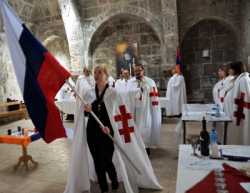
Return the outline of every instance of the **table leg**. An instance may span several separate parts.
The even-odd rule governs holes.
[[[183,121],[183,144],[186,144],[186,123],[187,122]]]
[[[28,164],[29,161],[35,165],[36,168],[38,164],[38,163],[33,160],[32,156],[28,155],[27,151],[27,147],[26,146],[22,146],[22,155],[19,159],[18,163],[14,166],[14,170],[16,170],[20,167],[21,163],[23,163],[27,171],[29,169]]]
[[[228,126],[228,122],[224,122],[224,137],[223,144],[226,145],[227,143],[227,132]]]

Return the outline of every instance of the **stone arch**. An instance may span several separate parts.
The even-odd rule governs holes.
[[[230,21],[228,21],[225,19],[221,17],[217,16],[212,16],[208,17],[203,17],[196,19],[192,19],[191,23],[190,21],[187,27],[182,33],[180,39],[181,44],[182,42],[189,31],[194,27],[200,23],[206,20],[211,20],[220,22],[221,24],[229,28],[236,34],[238,34],[238,29],[236,28],[235,27]],[[239,41],[239,39],[237,36],[237,41]]]
[[[217,79],[217,72],[218,66],[224,63],[234,60],[238,59],[238,39],[235,28],[229,23],[223,20],[214,18],[209,18],[203,19],[193,25],[185,34],[182,40],[181,45],[181,49],[183,57],[183,63],[186,64],[184,74],[187,81],[187,86],[189,93],[189,98],[195,100],[208,102],[212,102],[212,86],[216,83]],[[209,55],[207,56],[203,54],[208,51]]]
[[[90,22],[86,22],[84,27],[83,28],[83,32],[85,35],[84,46],[85,44],[84,59],[84,63],[88,65],[89,51],[90,44],[93,37],[95,33],[100,27],[102,24],[108,21],[112,18],[119,15],[126,15],[135,16],[141,18],[143,18],[148,25],[152,27],[152,28],[155,32],[163,45],[164,38],[163,37],[161,21],[159,18],[155,16],[150,12],[142,8],[128,5],[127,6],[123,6],[115,5],[117,6],[113,6],[109,9],[105,10],[102,14],[98,15],[95,19]]]
[[[62,65],[66,68],[70,70],[71,69],[70,60],[69,50],[68,43],[65,37],[64,38],[59,35],[55,34],[54,34],[47,36],[43,41],[43,45],[51,52],[60,63]]]
[[[89,46],[90,41],[94,35],[96,31],[101,25],[109,20],[114,17],[120,15],[128,15],[135,16],[141,18],[143,18],[154,30],[158,36],[161,41],[163,41],[162,32],[161,20],[150,12],[142,8],[128,5],[126,6],[113,6],[112,8],[108,9],[104,12],[98,16],[90,23],[88,28],[84,28],[89,30],[87,32],[89,41],[88,44]]]
[[[125,40],[131,44],[135,43],[139,46],[138,50],[140,54],[142,60],[144,60],[145,64],[152,64],[155,57],[153,56],[157,55],[157,64],[159,64],[161,60],[161,54],[160,49],[162,42],[159,36],[151,25],[144,18],[133,15],[127,14],[120,14],[114,16],[110,18],[104,22],[96,29],[91,37],[88,46],[88,58],[90,59],[94,59],[98,58],[98,60],[95,60],[95,63],[108,63],[110,69],[113,69],[113,75],[118,74],[116,63],[115,55],[115,47],[116,43],[122,40]],[[90,60],[89,65],[94,62]],[[148,46],[150,41],[152,46]],[[146,66],[146,72],[148,69]],[[155,75],[156,77],[159,75]],[[154,49],[154,51],[151,50]],[[157,52],[157,54],[154,53]]]

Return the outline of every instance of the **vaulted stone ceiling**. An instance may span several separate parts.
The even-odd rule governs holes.
[[[60,14],[60,10],[58,4],[58,0],[9,0],[10,5],[14,8],[17,13],[22,19],[22,20],[31,24],[34,23],[45,20],[49,18],[59,16]]]
[[[60,9],[58,4],[58,0],[44,0],[40,1],[36,0],[35,8],[32,16],[34,21],[38,21],[46,19],[46,18],[60,16]]]
[[[25,21],[30,22],[32,17],[35,6],[35,0],[9,0],[10,5],[14,8],[19,16]]]

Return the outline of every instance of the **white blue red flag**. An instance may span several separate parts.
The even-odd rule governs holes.
[[[43,139],[48,143],[49,143],[58,138],[66,137],[66,133],[61,120],[59,112],[54,103],[55,96],[61,87],[70,76],[70,73],[61,66],[58,62],[38,40],[34,37],[21,20],[15,13],[5,0],[0,0],[0,5],[4,23],[4,27],[11,56],[17,79],[28,111],[33,123]]]

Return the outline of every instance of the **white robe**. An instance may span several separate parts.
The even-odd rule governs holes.
[[[182,105],[187,103],[186,90],[185,81],[183,76],[178,74],[175,74],[169,79],[166,94],[167,101],[167,105],[166,110],[167,116],[180,115],[182,112]]]
[[[114,132],[114,137],[116,141],[123,149],[134,163],[140,170],[141,174],[136,173],[134,169],[122,154],[118,151],[116,145],[113,158],[119,181],[123,181],[126,193],[138,193],[138,188],[147,188],[159,190],[162,189],[155,175],[150,161],[145,151],[145,147],[132,119],[129,122],[129,126],[134,128],[134,133],[130,133],[131,139],[130,143],[124,143],[124,137],[119,134],[119,131],[122,127],[121,122],[116,122],[114,116],[121,114],[119,107],[124,104],[121,98],[113,88],[108,88],[105,93],[104,97],[104,101]],[[72,154],[69,167],[68,181],[64,193],[80,193],[90,190],[90,179],[94,178],[93,162],[89,152],[86,134],[86,126],[84,117],[83,104],[77,106],[79,114],[77,115],[72,148]],[[86,93],[84,98],[90,103],[95,99],[95,90],[92,89]]]
[[[90,76],[92,75],[85,77],[87,76],[81,75],[80,75],[77,80],[76,83],[76,89],[77,91],[79,87],[79,90],[81,87],[81,89],[85,87],[87,88],[91,87],[89,88],[93,88],[95,85],[95,81],[93,77],[94,76]]]
[[[223,105],[225,113],[232,118],[233,122],[229,124],[227,137],[228,139],[228,144],[241,145],[250,145],[250,114],[249,109],[244,107],[242,113],[244,114],[245,118],[240,120],[240,124],[238,126],[237,122],[236,113],[238,109],[238,105],[235,103],[238,98],[240,98],[241,93],[245,93],[244,102],[249,104],[250,100],[250,83],[249,74],[247,73],[243,73],[240,75],[228,85],[227,93],[224,99],[224,103]]]
[[[122,79],[118,79],[115,83],[115,88],[117,91],[122,93],[125,92],[125,93],[128,92],[129,86],[129,80]]]
[[[227,115],[231,118],[233,118],[233,89],[235,80],[233,76],[230,76],[230,80],[228,77],[228,81],[226,81],[222,90],[221,91],[221,96],[223,99],[223,104],[222,102],[223,110],[226,114]]]
[[[146,147],[150,147],[159,146],[160,142],[161,122],[161,112],[158,95],[156,96],[150,96],[153,91],[154,91],[158,94],[157,86],[153,80],[145,76],[141,82],[138,88],[138,81],[134,78],[130,79],[129,84],[129,89],[127,93],[122,95],[131,112],[134,114],[135,120],[136,125],[141,134],[143,140],[146,146]]]
[[[228,112],[232,111],[232,105],[230,105],[232,96],[232,92],[229,91],[233,88],[234,77],[232,76],[227,76],[225,79],[218,81],[215,85],[213,89],[213,96],[215,104],[218,104],[222,110],[226,112],[226,114],[231,114]],[[216,122],[215,125],[216,130],[217,128],[218,141],[221,142],[223,141],[224,127],[224,123],[220,122]],[[224,102],[226,96],[227,98],[225,108],[224,106]],[[231,118],[231,115],[230,116]]]
[[[220,80],[214,85],[213,90],[213,95],[214,103],[217,104],[219,104],[222,108],[222,101],[223,103],[221,96],[221,90],[223,89],[224,85],[224,79],[222,80]]]
[[[234,76],[228,75],[230,76],[228,76],[224,79],[218,82],[214,87],[213,92],[214,101],[217,105],[218,103],[223,110],[223,108],[224,104],[223,106],[225,96],[230,89],[233,85],[234,80]]]
[[[238,138],[237,143],[241,145],[250,145],[250,80],[249,73],[245,72],[240,75],[239,75],[235,81],[234,87],[233,90],[233,110],[234,108],[233,121],[234,125],[238,128],[236,132],[239,134],[237,134]],[[240,117],[240,118],[236,115],[239,115],[243,117]]]

